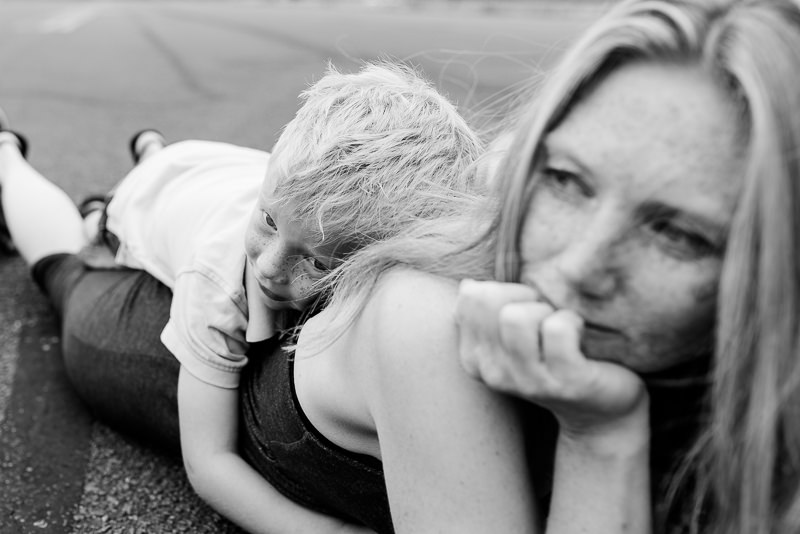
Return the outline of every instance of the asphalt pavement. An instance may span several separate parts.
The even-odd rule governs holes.
[[[596,2],[557,2],[312,2],[220,1],[82,2],[64,0],[47,2],[0,1],[0,102],[15,128],[30,138],[30,162],[77,201],[91,193],[105,192],[130,168],[127,140],[138,129],[156,126],[171,140],[192,138],[209,139],[268,149],[297,109],[297,93],[323,74],[328,59],[342,70],[355,70],[363,59],[396,58],[417,65],[480,130],[496,124],[513,104],[520,90],[535,81],[575,33],[601,11]],[[118,533],[239,532],[235,527],[209,509],[189,489],[179,461],[114,432],[92,418],[72,391],[61,362],[58,324],[18,257],[0,257],[0,533]]]

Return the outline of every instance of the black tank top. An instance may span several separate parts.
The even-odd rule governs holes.
[[[254,345],[248,350],[249,361],[241,378],[239,442],[242,456],[268,481],[280,492],[297,503],[316,511],[341,518],[352,523],[362,524],[380,533],[393,534],[393,529],[381,462],[373,457],[348,451],[329,441],[312,426],[302,411],[295,395],[293,379],[293,363],[288,353],[282,349],[277,337]]]
[[[350,452],[330,442],[313,427],[302,412],[294,392],[293,365],[288,353],[282,350],[277,337],[254,345],[248,353],[250,359],[242,376],[240,401],[240,446],[243,457],[283,494],[305,507],[355,523],[363,524],[381,534],[393,534],[393,529],[381,462],[373,457]],[[704,398],[708,388],[708,357],[699,358],[663,372],[643,376],[650,395],[651,421],[651,455],[652,487],[657,515],[666,523],[680,524],[681,503],[673,510],[667,510],[661,498],[675,468],[695,438],[698,428],[707,415]],[[549,506],[558,423],[548,411],[522,401],[528,449],[529,475],[534,483],[537,505],[545,517]]]

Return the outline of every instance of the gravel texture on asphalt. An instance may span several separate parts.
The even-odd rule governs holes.
[[[89,534],[100,533],[141,534],[206,533],[236,534],[243,532],[213,511],[196,496],[187,482],[180,460],[129,440],[94,420],[72,390],[63,368],[57,322],[48,304],[31,281],[26,267],[19,257],[0,257],[0,534]]]
[[[85,479],[83,494],[74,519],[73,532],[112,533],[205,533],[234,534],[242,531],[209,509],[192,491],[177,459],[164,456],[139,445],[128,441],[103,425],[97,424],[93,428],[89,467]]]

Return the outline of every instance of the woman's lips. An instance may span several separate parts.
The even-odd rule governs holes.
[[[605,325],[593,322],[584,317],[581,313],[576,311],[581,318],[583,318],[584,324],[584,330],[593,331],[600,334],[609,335],[621,335],[621,331],[615,328]],[[538,296],[537,301],[552,307],[555,310],[569,309],[557,304],[551,299],[537,286],[533,284],[534,289],[538,292]]]
[[[630,350],[629,340],[625,334],[620,330],[590,322],[586,322],[581,336],[580,345],[581,349],[586,357],[591,359],[621,362],[624,362]]]
[[[622,330],[603,324],[597,323],[587,318],[577,310],[576,312],[583,320],[583,331],[581,337],[581,346],[587,357],[601,359],[611,359],[610,356],[625,351],[627,337]],[[568,309],[559,305],[546,295],[537,284],[529,282],[538,293],[538,301],[548,305],[557,310]]]
[[[595,331],[599,333],[608,335],[612,334],[615,335],[619,335],[622,333],[617,329],[585,320],[584,323],[584,329],[589,330]]]

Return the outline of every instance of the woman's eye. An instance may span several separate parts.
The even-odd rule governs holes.
[[[684,258],[698,259],[716,253],[717,249],[707,238],[691,230],[683,228],[669,221],[654,221],[651,225],[651,229],[668,251],[674,255]]]
[[[562,169],[550,167],[546,167],[542,172],[544,182],[561,195],[590,197],[594,195],[590,189],[580,176],[572,172]]]
[[[277,231],[277,227],[273,219],[266,211],[262,211],[264,222],[271,228]]]

